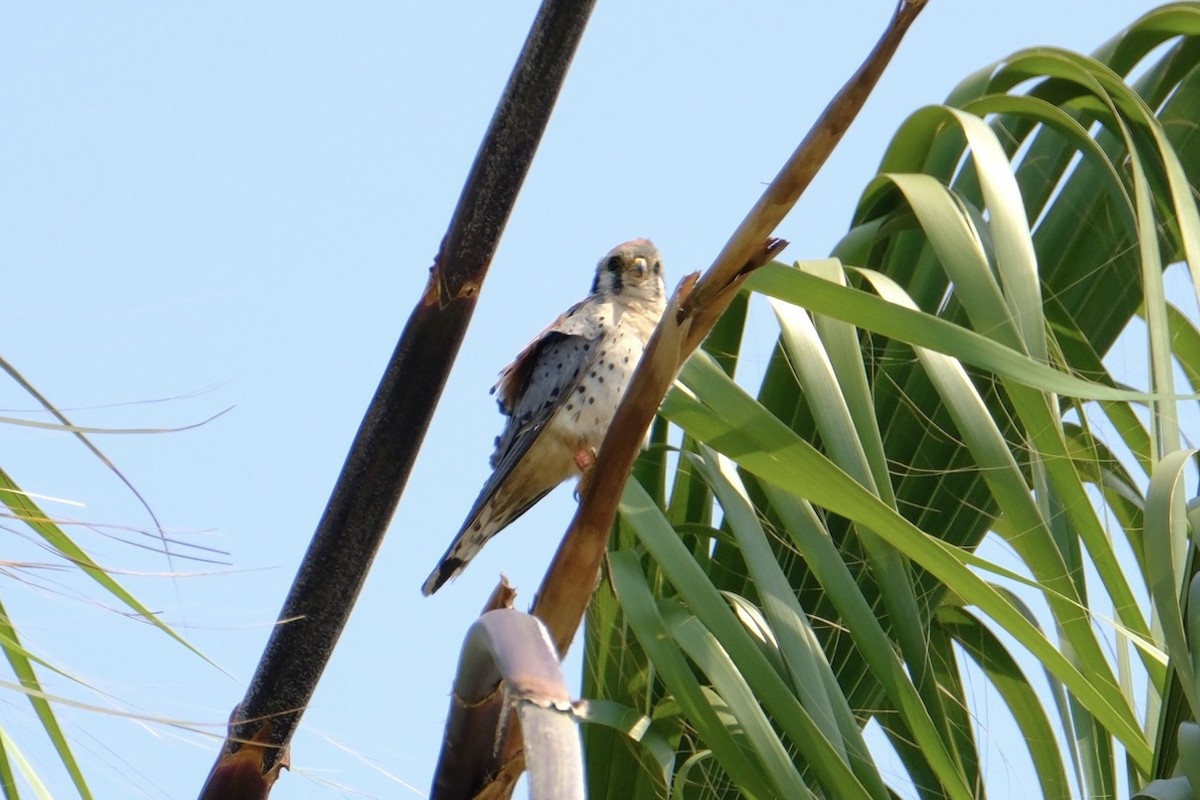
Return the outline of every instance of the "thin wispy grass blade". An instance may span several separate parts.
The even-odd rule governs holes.
[[[77,567],[103,588],[136,614],[202,658],[207,658],[131,594],[54,523],[51,517],[44,513],[27,493],[23,492],[13,481],[6,471],[0,468],[0,503],[41,537],[51,548]]]

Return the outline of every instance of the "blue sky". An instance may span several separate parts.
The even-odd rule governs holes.
[[[200,428],[164,435],[96,437],[175,538],[228,553],[229,566],[165,559],[114,539],[144,543],[148,516],[124,487],[67,435],[0,425],[0,464],[53,515],[107,526],[68,531],[224,670],[213,669],[151,629],[105,610],[110,601],[69,571],[12,571],[0,597],[32,649],[97,688],[70,696],[99,705],[206,725],[216,735],[245,686],[383,366],[421,289],[483,131],[536,9],[536,3],[363,3],[344,6],[278,3],[9,5],[0,10],[0,180],[0,354],[80,424],[110,427],[179,427],[231,410]],[[601,0],[496,257],[470,329],[387,539],[293,747],[294,770],[275,789],[278,798],[422,796],[429,786],[461,638],[502,570],[528,600],[572,511],[570,488],[562,488],[491,544],[460,579],[425,601],[418,587],[451,538],[488,472],[487,459],[501,420],[487,391],[500,368],[551,318],[586,292],[594,263],[613,244],[639,235],[653,238],[664,254],[669,283],[709,262],[831,96],[870,48],[891,12],[892,1],[696,3]],[[840,236],[891,135],[908,113],[943,98],[959,79],[1023,46],[1058,45],[1089,52],[1155,3],[931,0],[845,142],[780,229],[790,258],[823,257]],[[215,755],[218,738],[65,708],[63,721],[101,797],[172,798],[194,796]],[[27,747],[57,797],[70,795],[21,696],[0,693],[0,725]],[[1034,786],[998,735],[995,768],[1016,793]],[[10,533],[4,559],[46,562],[46,552]],[[34,406],[13,382],[0,380],[0,415]],[[749,324],[763,360],[775,327],[769,313],[758,313]]]

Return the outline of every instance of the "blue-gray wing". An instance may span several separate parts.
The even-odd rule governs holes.
[[[497,474],[506,473],[500,465],[517,463],[597,358],[597,344],[606,328],[602,314],[593,314],[595,299],[590,298],[573,306],[526,346],[511,364],[503,370],[494,388],[501,409],[508,417],[504,431],[496,440],[496,448],[490,462]]]
[[[545,335],[520,368],[521,387],[510,395],[511,405],[505,406],[505,397],[501,396],[501,406],[508,415],[504,429],[496,441],[496,448],[491,458],[493,474],[485,486],[485,492],[494,485],[499,486],[537,439],[555,414],[567,401],[596,359],[599,331],[595,337],[551,331]],[[509,372],[504,378],[518,377]]]

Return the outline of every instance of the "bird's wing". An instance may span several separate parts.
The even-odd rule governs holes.
[[[502,481],[520,459],[557,411],[565,402],[597,357],[597,344],[607,327],[606,318],[611,318],[611,311],[595,298],[590,298],[569,309],[520,352],[513,362],[503,370],[493,392],[499,392],[498,401],[503,412],[508,415],[505,428],[496,441],[496,449],[491,459],[494,473],[489,483]]]
[[[523,385],[514,394],[504,430],[497,439],[496,448],[491,460],[494,471],[492,480],[501,481],[527,451],[556,413],[565,403],[596,359],[598,336],[569,335],[555,332],[546,336],[520,369],[524,376]]]
[[[491,392],[498,395],[497,399],[503,413],[513,416],[516,403],[528,385],[543,348],[547,345],[563,337],[580,336],[590,341],[599,337],[603,331],[603,319],[597,319],[596,315],[587,313],[598,304],[597,298],[589,298],[574,305],[556,319],[525,346],[511,363],[502,370]]]

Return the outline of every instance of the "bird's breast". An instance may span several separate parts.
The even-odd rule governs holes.
[[[597,343],[597,354],[570,394],[564,401],[551,424],[555,437],[573,442],[575,448],[598,448],[632,375],[644,348],[644,341],[633,326],[617,324]]]

